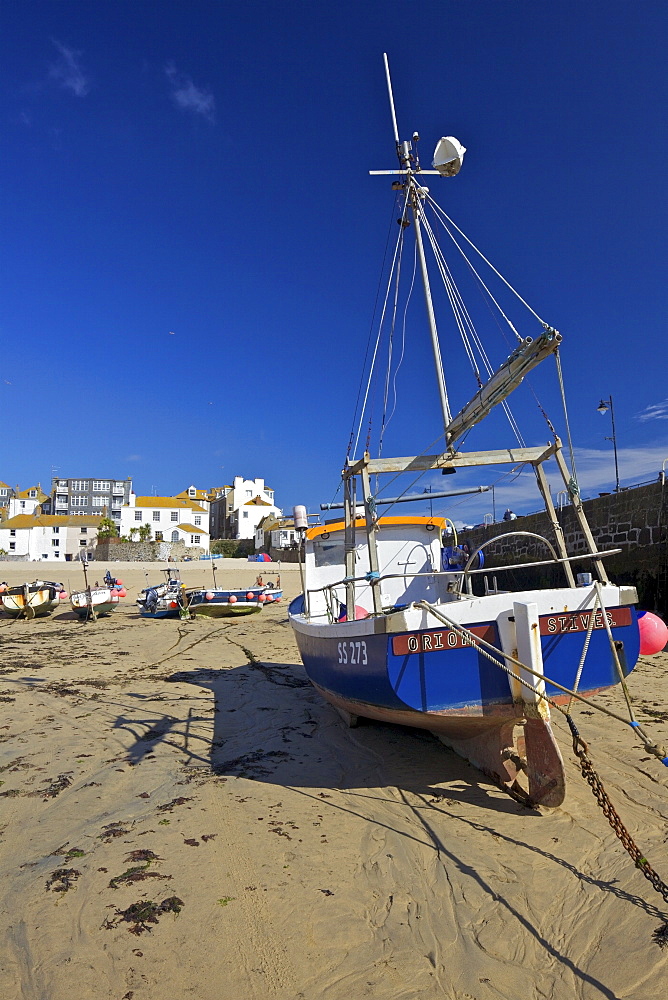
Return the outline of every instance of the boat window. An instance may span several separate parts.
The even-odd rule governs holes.
[[[340,540],[318,538],[314,540],[314,549],[315,563],[316,567],[339,565],[343,565],[345,560],[344,542],[342,537]]]

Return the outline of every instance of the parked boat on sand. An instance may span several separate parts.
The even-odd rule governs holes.
[[[513,431],[516,425],[505,400],[543,359],[555,358],[560,386],[559,333],[532,313],[535,331],[521,336],[489,291],[486,301],[498,310],[515,350],[496,370],[492,369],[435,234],[441,227],[487,293],[470,255],[472,245],[436,203],[421,178],[425,174],[455,177],[466,151],[453,136],[439,140],[431,170],[420,169],[415,132],[412,143],[399,140],[389,75],[386,65],[399,169],[372,172],[392,175],[400,222],[388,289],[388,373],[377,380],[386,387],[380,443],[391,419],[388,387],[396,385],[397,364],[392,368],[391,336],[403,321],[399,268],[403,252],[422,276],[442,421],[440,428],[427,433],[416,423],[426,442],[442,436],[436,455],[433,442],[413,456],[392,458],[355,450],[365,437],[363,425],[374,372],[370,371],[359,419],[342,474],[343,502],[321,506],[344,511],[337,520],[308,528],[305,508],[295,508],[295,523],[304,537],[303,594],[290,604],[289,615],[306,671],[315,688],[354,725],[358,716],[427,729],[510,792],[534,805],[559,806],[565,794],[564,765],[550,725],[550,705],[565,705],[573,697],[586,697],[620,682],[636,665],[640,644],[635,588],[610,583],[603,560],[618,550],[598,551],[582,507],[574,468],[568,469],[554,425],[550,444],[528,448],[521,440],[502,450],[463,451],[461,446],[473,427],[501,403]],[[503,591],[483,577],[482,549],[468,554],[446,517],[379,514],[381,506],[426,499],[410,492],[421,475],[503,465],[532,470],[554,529],[552,539],[542,539],[547,554],[529,565],[561,571],[563,584],[513,589],[509,570],[528,567],[520,561],[493,569],[510,589]],[[450,410],[424,245],[429,242],[473,370],[475,393],[454,417]],[[548,459],[555,462],[586,543],[586,552],[568,553],[543,466]],[[385,497],[382,477],[386,476],[399,496]],[[504,537],[522,543],[527,532],[510,530]],[[432,495],[441,498],[475,491],[470,487]],[[402,474],[411,480],[401,493],[395,482]],[[415,240],[410,255],[403,243],[410,232]],[[372,358],[380,357],[381,325]]]
[[[27,583],[12,587],[5,584],[0,585],[0,599],[4,610],[13,617],[29,619],[46,616],[59,606],[62,600],[67,598],[67,594],[62,584],[50,581],[35,580],[31,583]]]

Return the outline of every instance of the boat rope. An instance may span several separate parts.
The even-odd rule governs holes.
[[[376,290],[376,294],[369,331],[367,338],[366,350],[360,375],[357,397],[353,414],[350,435],[346,455],[346,459],[350,456],[355,434],[355,423],[360,404],[360,398],[362,394],[363,378],[367,365],[372,338],[372,334],[375,326],[375,318],[377,311],[383,274],[385,270],[385,266],[387,258],[390,241],[390,235],[393,231],[391,220],[388,229],[384,253]],[[391,219],[393,219],[395,212],[394,206],[392,206]]]
[[[595,621],[595,615],[600,603],[600,592],[597,588],[594,604],[591,610],[589,622],[582,651],[573,686],[573,690],[577,692],[579,685],[593,630]],[[572,695],[566,708],[566,715],[570,714],[573,700]]]
[[[355,442],[352,451],[353,455],[357,454],[358,447],[372,383],[384,325],[390,291],[392,284],[392,279],[402,247],[404,231],[401,227],[395,244],[388,283],[384,298],[378,330],[373,350],[363,402],[361,409]]]
[[[429,220],[424,211],[424,207],[420,205],[420,215],[423,226],[428,235],[440,275],[447,293],[458,329],[477,382],[478,389],[482,389],[482,382],[471,344],[472,339],[479,354],[488,378],[493,375],[494,369],[445,258]],[[503,400],[502,407],[520,447],[524,447],[525,443],[518,424],[507,401]],[[482,279],[467,260],[472,271],[482,283]],[[496,302],[494,303],[508,323],[509,322]],[[514,333],[519,337],[514,327],[510,324]]]
[[[579,488],[576,469],[574,451],[571,434],[570,427],[563,375],[560,357],[559,348],[557,347],[554,353],[563,410],[568,442],[571,465],[571,478],[568,484],[568,490],[573,501],[579,497]]]
[[[668,887],[641,852],[616,811],[589,757],[587,744],[580,735],[575,723],[569,713],[566,717],[570,728],[573,740],[573,750],[578,759],[583,776],[589,784],[596,799],[614,832],[637,867],[668,904]]]
[[[547,684],[576,699],[631,728],[638,734],[646,750],[658,758],[664,765],[668,767],[668,750],[664,745],[652,743],[635,719],[630,722],[622,716],[548,677],[544,673],[534,670],[511,655],[502,651],[465,627],[450,619],[427,601],[415,602],[415,607],[424,609],[448,627],[466,638],[468,644],[479,647],[479,653],[503,670],[511,677],[567,718],[569,712],[566,708],[558,704],[548,695],[514,672],[505,664],[499,661],[498,657],[513,664]]]
[[[557,704],[548,696],[529,683],[488,653],[482,647],[487,646],[505,659],[517,665],[547,683],[564,691],[568,689],[526,666],[514,657],[502,652],[489,643],[439,612],[428,601],[415,602],[415,607],[419,607],[431,613],[449,627],[463,635],[473,644],[478,646],[478,652],[560,712],[565,715],[573,740],[573,749],[578,759],[583,776],[590,786],[596,799],[614,832],[637,867],[668,904],[668,886],[653,868],[635,843],[616,811],[588,755],[588,746],[580,735],[570,712]],[[586,703],[623,723],[628,724],[622,717],[582,696],[573,690],[571,696]],[[668,767],[668,758],[666,748],[645,744],[645,748],[659,758],[663,754],[662,763]],[[643,735],[636,722],[634,728],[645,742]]]
[[[495,267],[475,245],[434,200],[428,192],[426,197],[434,210],[444,224],[444,228],[455,245],[465,258],[464,253],[445,223],[453,227],[459,234],[480,257],[493,272],[544,327],[548,325],[523,298],[519,293]],[[515,332],[519,339],[522,339],[516,331]]]
[[[417,270],[417,244],[414,248],[413,268],[410,285],[404,308],[402,325],[401,348],[399,360],[392,374],[392,363],[393,343],[397,312],[401,264],[400,258],[397,268],[392,318],[388,343],[388,355],[383,404],[383,412],[379,437],[378,457],[382,455],[384,435],[396,409],[397,401],[397,378],[404,359],[406,336],[407,313],[414,289]],[[390,386],[392,380],[393,403],[391,413],[387,415]]]

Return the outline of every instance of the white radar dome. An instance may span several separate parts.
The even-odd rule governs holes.
[[[456,138],[450,136],[448,137],[442,137],[438,142],[435,149],[432,166],[443,176],[453,177],[460,171],[466,149]]]

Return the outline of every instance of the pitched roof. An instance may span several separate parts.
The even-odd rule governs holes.
[[[210,533],[201,527],[194,526],[188,523],[181,523],[183,524],[174,525],[174,528],[190,533],[202,535],[207,535]]]
[[[39,503],[49,498],[41,489],[39,484],[36,486],[32,486],[15,494],[18,499],[36,499]],[[37,496],[33,498],[28,495],[34,490]]]
[[[252,499],[246,502],[243,506],[253,505],[256,506],[266,506],[270,507],[275,506],[270,502],[263,500],[259,495]]]
[[[101,515],[43,515],[19,514],[2,522],[1,529],[31,528],[37,526],[46,527],[57,526],[70,527],[79,526],[84,527],[93,526],[98,527],[101,519]]]
[[[178,497],[167,497],[137,496],[135,499],[135,507],[148,508],[156,508],[189,509],[197,513],[207,513],[207,511],[192,500],[183,499]]]

